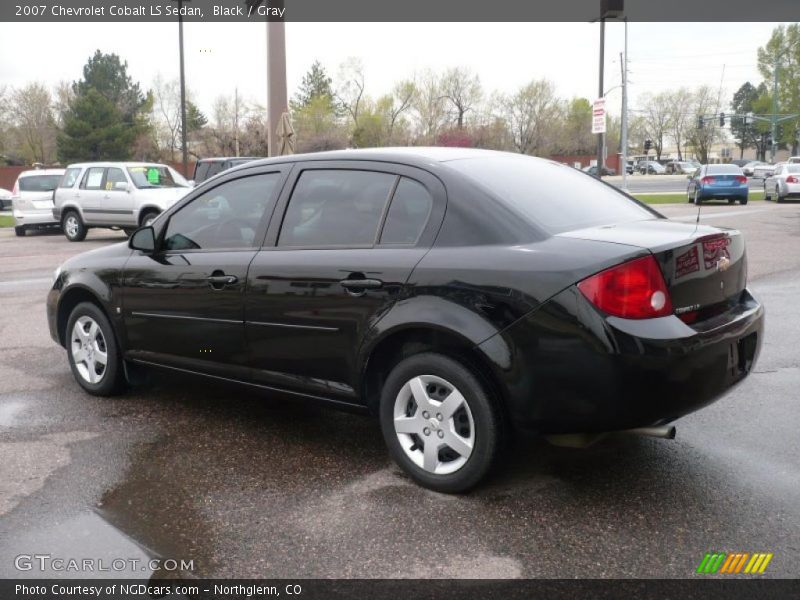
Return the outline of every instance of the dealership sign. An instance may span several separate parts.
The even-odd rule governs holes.
[[[601,134],[606,132],[606,119],[605,98],[599,98],[594,101],[592,107],[592,134]]]

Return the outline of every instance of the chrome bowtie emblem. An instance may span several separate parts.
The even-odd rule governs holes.
[[[726,257],[721,257],[717,262],[717,270],[721,272],[727,271],[731,263],[730,259]]]

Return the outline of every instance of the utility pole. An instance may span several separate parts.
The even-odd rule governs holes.
[[[605,31],[605,14],[601,14],[600,21],[600,40],[599,63],[599,85],[598,98],[604,98],[604,53]],[[602,179],[602,172],[604,164],[604,133],[599,133],[597,144],[597,177]]]
[[[183,0],[178,0],[179,43],[180,67],[181,126],[182,162],[182,175],[189,178],[188,169],[187,123],[186,104],[185,81],[184,54],[183,27],[182,12]]]
[[[624,58],[621,53],[622,83],[622,104],[621,127],[621,157],[622,159],[620,167],[622,170],[623,183],[622,187],[623,191],[627,191],[627,176],[628,128],[627,93],[627,81],[628,25],[627,16],[624,23]]]
[[[235,156],[238,157],[240,156],[239,140],[239,109],[238,86],[235,90],[234,111],[234,134]]]
[[[274,21],[270,20],[267,24],[267,55],[268,62],[267,66],[268,96],[268,156],[276,156],[279,151],[279,140],[276,132],[282,113],[288,110],[286,70],[285,25],[282,20]],[[277,0],[269,5],[278,8],[283,8],[285,0]]]
[[[771,136],[770,159],[773,164],[775,161],[777,150],[777,134],[778,104],[777,100],[778,84],[778,72],[780,57],[781,59],[783,53],[776,53],[773,69],[773,82],[771,126]]]

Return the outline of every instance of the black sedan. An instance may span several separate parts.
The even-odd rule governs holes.
[[[412,148],[333,152],[256,161],[227,171],[198,188],[126,242],[70,258],[57,272],[46,302],[51,336],[64,347],[76,381],[91,395],[119,393],[139,366],[171,369],[274,392],[289,401],[300,397],[377,415],[391,455],[418,482],[437,491],[457,492],[475,485],[501,457],[501,449],[512,435],[593,433],[662,426],[715,400],[751,372],[763,339],[763,308],[746,288],[745,242],[738,231],[674,222],[599,180],[556,162],[506,153],[450,148]]]

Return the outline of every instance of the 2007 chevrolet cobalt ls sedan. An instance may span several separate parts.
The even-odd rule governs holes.
[[[287,399],[302,397],[376,413],[391,455],[415,481],[438,491],[457,492],[475,485],[497,460],[502,443],[515,432],[550,434],[603,432],[666,424],[715,400],[747,375],[757,359],[763,336],[764,309],[747,289],[745,243],[739,231],[671,221],[608,185],[570,167],[521,155],[466,149],[408,148],[334,152],[255,161],[210,179],[125,243],[94,250],[68,260],[57,272],[47,303],[51,335],[65,348],[76,381],[90,394],[109,395],[122,389],[129,366],[142,365],[172,369],[279,392]]]

